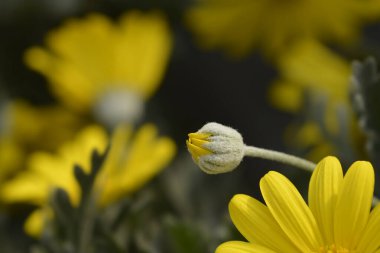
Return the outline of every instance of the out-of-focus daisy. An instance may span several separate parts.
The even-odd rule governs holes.
[[[239,231],[249,242],[233,241],[224,243],[217,248],[216,253],[293,252],[363,252],[374,253],[379,251],[380,242],[377,238],[380,231],[380,210],[379,205],[371,211],[371,206],[374,187],[374,171],[370,163],[362,161],[354,162],[344,177],[339,161],[334,157],[326,157],[317,166],[311,178],[309,186],[308,206],[293,184],[285,177],[279,173],[272,171],[265,175],[260,182],[261,191],[266,205],[246,195],[240,194],[234,196],[229,205],[229,209],[232,220]]]
[[[75,132],[83,123],[83,121],[66,109],[60,106],[34,106],[22,100],[14,100],[3,106],[1,116],[2,124],[3,124],[0,135],[8,136],[15,140],[18,143],[22,143],[26,149],[44,149],[51,150],[55,148],[64,141],[73,137]]]
[[[5,180],[20,169],[24,160],[23,151],[11,138],[7,137],[2,137],[0,141],[0,185],[2,184],[4,180]]]
[[[361,25],[380,17],[380,2],[373,0],[350,0],[346,1],[342,0],[323,1],[313,0],[309,1],[299,0],[288,0],[284,1],[270,0],[241,0],[237,2],[233,0],[201,0],[187,13],[187,21],[190,27],[196,34],[201,44],[208,48],[223,48],[236,55],[243,55],[255,48],[263,49],[267,53],[271,54],[281,52],[300,38],[311,37],[327,41],[331,41],[346,45],[356,40],[360,33]]]
[[[319,160],[328,154],[337,154],[337,147],[333,140],[341,138],[337,135],[347,134],[344,138],[353,145],[360,139],[354,123],[354,118],[349,101],[349,80],[351,72],[350,63],[327,48],[320,43],[314,40],[303,40],[292,47],[277,60],[277,63],[280,74],[280,78],[270,87],[269,98],[272,104],[279,109],[296,114],[303,114],[308,115],[304,122],[299,123],[290,127],[287,134],[291,145],[297,149],[310,150],[308,157],[314,160]],[[346,129],[347,133],[344,133],[342,123]]]
[[[78,164],[88,173],[90,169],[91,152],[95,149],[103,153],[108,143],[108,136],[104,129],[99,126],[94,125],[86,128],[77,135],[76,139],[61,146],[57,154],[38,152],[31,155],[28,165],[28,169],[4,184],[0,192],[0,200],[6,203],[30,203],[41,207],[30,215],[25,224],[25,228],[28,233],[35,236],[40,235],[45,221],[51,216],[48,205],[52,191],[58,187],[63,189],[68,193],[72,205],[77,206],[81,197],[80,187],[74,177],[73,168],[74,164]],[[157,137],[157,130],[154,125],[146,124],[134,133],[131,128],[123,125],[116,129],[112,136],[110,149],[102,167],[98,173],[95,185],[96,204],[100,208],[106,206],[135,191],[165,167],[173,157],[176,149],[173,141],[166,137]]]
[[[57,106],[33,106],[20,100],[4,102],[0,109],[0,182],[21,169],[25,166],[25,162],[27,155],[36,150],[54,150],[66,140],[74,136],[75,131],[79,129],[82,124],[81,120],[63,107]]]
[[[83,113],[93,112],[95,116],[102,122],[112,126],[121,121],[133,122],[139,118],[143,111],[144,101],[153,94],[161,82],[170,54],[172,46],[172,38],[167,24],[163,15],[156,13],[143,14],[142,12],[132,11],[121,16],[118,22],[113,22],[102,14],[92,14],[82,19],[69,19],[60,27],[50,32],[46,39],[46,47],[33,47],[26,51],[25,61],[28,66],[44,75],[47,79],[52,92],[67,106],[76,112]]]
[[[343,104],[347,105],[349,101],[349,95],[348,90],[351,71],[350,63],[324,46],[316,40],[302,40],[289,49],[277,59],[277,64],[280,74],[280,78],[272,86],[270,92],[270,97],[272,104],[284,110],[291,112],[296,112],[301,111],[305,97],[305,91],[316,94],[323,94],[332,99],[328,100],[332,108],[338,104]]]

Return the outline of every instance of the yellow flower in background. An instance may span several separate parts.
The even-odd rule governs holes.
[[[60,27],[50,32],[46,39],[46,48],[40,47],[33,47],[26,51],[25,61],[28,66],[44,75],[49,82],[51,90],[65,105],[74,110],[81,113],[93,110],[96,115],[106,121],[112,121],[110,125],[116,125],[120,120],[116,117],[127,117],[124,121],[131,121],[139,117],[143,108],[143,102],[153,94],[159,85],[163,77],[172,47],[172,40],[168,25],[163,15],[155,12],[147,14],[136,11],[125,13],[116,24],[102,14],[92,14],[82,19],[69,19]]]
[[[77,204],[80,197],[79,187],[75,180],[73,172],[73,165],[77,163],[81,165],[89,172],[90,166],[90,155],[92,150],[95,149],[103,153],[108,142],[108,137],[105,131],[101,128],[97,126],[92,126],[85,129],[77,135],[74,141],[67,143],[60,147],[56,155],[45,152],[36,152],[31,155],[28,160],[27,169],[12,180],[5,183],[1,190],[1,199],[7,202],[25,201],[32,204],[41,205],[45,204],[53,187],[60,187],[66,190],[69,194],[73,204]]]
[[[271,0],[241,0],[237,2],[233,0],[199,0],[195,6],[187,13],[186,21],[197,36],[201,45],[207,48],[222,48],[234,55],[244,55],[256,48],[270,54],[279,53],[296,41],[303,38],[316,38],[325,41],[331,41],[346,45],[358,38],[360,29],[363,24],[380,17],[380,2],[373,0],[341,0],[323,1],[313,0],[309,1],[301,0],[287,0],[283,1]]]
[[[217,248],[216,253],[290,252],[361,252],[376,253],[380,248],[380,242],[378,238],[380,231],[380,205],[371,210],[371,206],[374,187],[374,171],[370,163],[362,161],[354,162],[344,177],[339,161],[334,157],[325,157],[317,166],[311,178],[309,186],[308,206],[293,184],[285,177],[279,173],[272,171],[265,175],[260,182],[261,191],[266,205],[246,195],[240,194],[234,196],[229,205],[229,209],[232,221],[248,242],[232,241],[224,243]]]
[[[36,150],[55,150],[57,146],[73,136],[75,132],[79,129],[82,124],[80,119],[62,107],[58,106],[32,106],[26,102],[21,100],[16,100],[4,103],[1,107],[0,120],[0,183],[4,180],[24,168],[27,155]]]
[[[176,151],[176,147],[173,141],[167,137],[157,137],[157,128],[152,124],[144,124],[137,132],[133,133],[131,128],[123,127],[116,129],[112,137],[111,143],[111,147],[104,165],[100,173],[98,185],[100,190],[99,197],[99,205],[102,206],[108,205],[124,196],[129,194],[140,188],[141,186],[167,166],[174,156]]]
[[[33,106],[25,101],[19,100],[14,100],[5,105],[3,109],[3,114],[1,118],[3,126],[2,132],[0,134],[12,138],[18,143],[22,143],[23,147],[30,150],[35,149],[44,149],[51,150],[56,148],[60,144],[68,139],[72,138],[77,130],[82,126],[83,121],[66,109],[60,106]]]
[[[314,40],[303,40],[296,44],[277,59],[277,64],[280,74],[280,78],[272,84],[269,90],[269,97],[271,104],[280,109],[290,113],[299,114],[306,113],[308,118],[306,122],[296,123],[289,128],[286,134],[287,141],[289,145],[298,149],[310,150],[307,156],[311,159],[316,161],[319,160],[328,154],[337,154],[337,149],[332,142],[332,136],[337,136],[342,133],[340,118],[339,113],[346,117],[346,122],[349,135],[348,137],[354,144],[359,138],[349,100],[349,80],[351,73],[350,63],[320,43]],[[311,109],[318,110],[321,118],[315,119],[316,115],[307,110]],[[306,108],[307,104],[311,108]]]
[[[31,214],[25,224],[25,228],[28,233],[34,236],[40,235],[45,220],[51,216],[48,203],[52,191],[58,187],[64,189],[69,195],[71,201],[74,206],[78,205],[81,195],[79,186],[74,176],[73,169],[74,164],[80,164],[88,173],[90,169],[91,152],[95,149],[103,153],[108,143],[108,136],[104,129],[95,125],[84,128],[72,142],[65,143],[59,150],[57,154],[42,152],[35,153],[30,157],[27,170],[3,185],[0,191],[0,200],[5,203],[17,203],[21,202],[33,204],[42,207]],[[175,145],[172,140],[166,137],[157,137],[157,130],[154,125],[145,124],[133,134],[132,129],[124,125],[117,128],[111,138],[111,145],[108,155],[97,176],[95,188],[97,198],[96,203],[100,208],[110,204],[117,200],[134,192],[165,167],[175,154]]]
[[[349,95],[348,90],[349,84],[349,80],[351,73],[351,67],[349,62],[339,56],[317,41],[308,39],[300,41],[280,56],[277,60],[277,66],[280,73],[280,79],[275,82],[270,89],[270,99],[273,105],[284,110],[291,112],[297,112],[302,110],[305,91],[309,91],[312,94],[322,94],[331,98],[329,102],[334,106],[338,104],[348,104],[349,100]]]
[[[2,183],[2,182],[18,171],[19,171],[22,166],[24,158],[23,151],[11,138],[7,137],[1,137],[0,142],[0,188]]]

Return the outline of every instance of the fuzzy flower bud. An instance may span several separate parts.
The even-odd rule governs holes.
[[[195,163],[205,172],[209,174],[216,174],[228,172],[234,170],[239,165],[243,158],[245,146],[243,142],[243,139],[239,132],[229,127],[213,122],[205,125],[195,133],[189,133],[189,138],[186,142],[189,151]]]

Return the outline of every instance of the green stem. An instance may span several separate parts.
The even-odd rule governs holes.
[[[245,151],[244,155],[247,156],[265,159],[274,161],[300,168],[309,172],[311,172],[315,170],[316,164],[312,162],[305,159],[300,158],[296,156],[291,155],[277,151],[270,150],[251,146],[245,146]]]

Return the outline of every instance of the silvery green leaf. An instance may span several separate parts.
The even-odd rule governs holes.
[[[362,61],[354,61],[352,65],[351,88],[351,101],[358,118],[359,125],[366,137],[366,146],[372,161],[376,165],[380,165],[380,101],[379,97],[380,93],[380,76],[377,70],[377,63],[374,57],[369,57]]]

